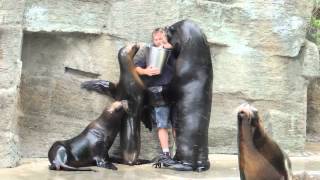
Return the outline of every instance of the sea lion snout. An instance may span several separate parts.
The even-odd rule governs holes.
[[[258,112],[258,110],[253,106],[247,103],[243,103],[237,108],[238,116],[238,120],[247,120],[251,126],[255,126],[257,125],[257,121],[259,121]]]
[[[238,111],[238,119],[242,119],[241,120],[245,119],[249,119],[248,113],[247,115],[244,111],[240,111],[239,113]]]
[[[112,113],[113,112],[118,110],[122,108],[126,111],[128,110],[128,104],[127,100],[123,100],[121,101],[117,101],[113,102],[111,106],[108,110],[108,111]]]
[[[246,114],[246,116],[251,117],[256,113],[259,111],[253,106],[247,103],[244,103],[240,105],[237,109],[238,114]]]
[[[138,51],[140,47],[141,46],[137,43],[130,43],[132,44],[128,44],[121,50],[120,51],[122,56],[126,56],[126,55],[130,56],[131,60],[133,58]]]
[[[250,104],[246,103],[244,103],[240,105],[237,109],[238,113],[238,116],[242,118],[250,118],[253,114],[252,108],[251,108]]]
[[[129,107],[128,105],[128,101],[126,100],[121,100],[122,107],[123,107],[125,111],[128,111]]]

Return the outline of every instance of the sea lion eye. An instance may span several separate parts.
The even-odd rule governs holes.
[[[176,31],[176,29],[174,27],[170,26],[168,28],[169,33],[170,31],[171,33]]]
[[[253,111],[252,117],[251,120],[251,125],[253,125],[255,127],[259,126],[258,125],[259,118],[258,113],[258,111]]]

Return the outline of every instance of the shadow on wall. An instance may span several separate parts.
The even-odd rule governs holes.
[[[80,89],[81,82],[95,78],[103,78],[102,74],[110,76],[109,79],[113,79],[117,76],[118,70],[117,63],[114,62],[116,55],[114,40],[109,37],[76,33],[55,34],[51,33],[26,33],[23,40],[22,59],[23,63],[20,90],[20,109],[21,111],[18,122],[21,152],[23,157],[46,157],[49,148],[53,141],[66,139],[75,135],[82,131],[85,126],[99,115],[104,107],[110,105],[111,99],[94,93],[90,93]],[[37,151],[34,151],[34,147],[37,147]]]
[[[312,142],[320,142],[320,123],[319,119],[320,115],[320,80],[319,78],[310,82],[308,89],[308,97],[307,116],[307,141]]]

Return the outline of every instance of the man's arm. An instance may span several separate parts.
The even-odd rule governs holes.
[[[140,68],[142,67],[137,66],[135,69],[138,74],[141,75],[145,75],[149,76],[158,75],[160,74],[160,70],[157,68],[150,67],[144,68]]]
[[[160,70],[157,68],[150,67],[146,67],[146,58],[147,48],[146,46],[142,47],[140,45],[140,47],[139,51],[138,51],[133,59],[133,61],[136,67],[135,69],[138,74],[140,75],[144,75],[151,76],[160,74]]]

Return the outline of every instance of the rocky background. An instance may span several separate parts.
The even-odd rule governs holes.
[[[119,75],[119,68],[117,62],[117,52],[124,44],[132,42],[149,42],[152,30],[156,27],[169,25],[186,18],[191,19],[200,26],[207,36],[211,49],[214,73],[212,110],[209,137],[210,153],[237,153],[236,107],[246,100],[259,109],[268,133],[290,154],[303,152],[306,140],[319,141],[316,137],[320,137],[320,87],[320,68],[318,46],[305,39],[313,8],[313,2],[309,0],[189,0],[172,1],[168,0],[159,1],[76,0],[53,1],[45,0],[2,0],[0,4],[0,154],[0,167],[11,167],[17,165],[21,157],[46,157],[48,149],[54,141],[70,138],[80,133],[89,122],[94,119],[112,102],[110,98],[80,89],[81,82],[93,79],[105,79],[117,82]],[[149,132],[143,126],[141,158],[152,158],[157,154],[158,144],[155,132]],[[118,139],[111,151],[117,154]]]

